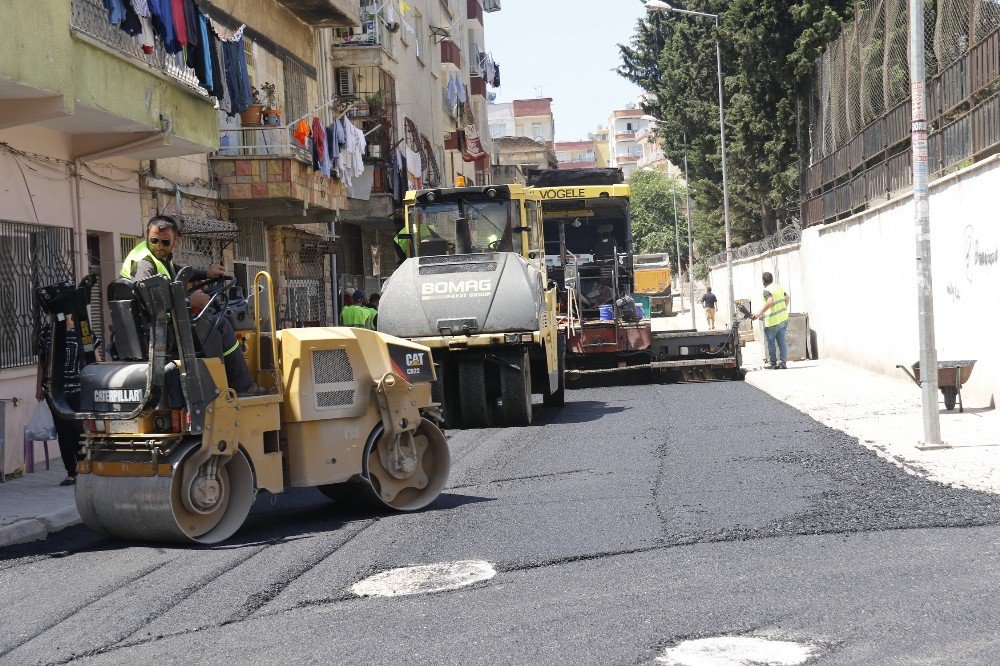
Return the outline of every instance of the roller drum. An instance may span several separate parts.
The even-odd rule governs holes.
[[[237,531],[248,515],[255,493],[252,469],[242,452],[237,452],[217,474],[221,497],[209,511],[192,512],[181,498],[184,474],[192,467],[186,464],[197,451],[199,443],[186,444],[172,458],[170,477],[143,477],[103,476],[91,473],[79,475],[76,487],[76,503],[83,521],[92,529],[107,536],[146,541],[190,542],[212,544],[225,540]]]

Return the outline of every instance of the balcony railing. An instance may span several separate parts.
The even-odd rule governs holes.
[[[333,47],[364,47],[379,46],[392,56],[392,43],[391,34],[387,31],[383,22],[374,12],[378,5],[365,5],[361,12],[362,28],[334,28],[332,44]]]
[[[195,72],[185,65],[182,54],[167,54],[161,41],[157,37],[149,55],[144,52],[138,40],[108,22],[108,13],[101,0],[71,0],[71,12],[70,27],[77,37],[113,52],[117,55],[138,65],[146,67],[170,78],[186,87],[207,97],[207,92],[201,88]]]
[[[308,146],[302,146],[293,138],[293,128],[289,126],[276,126],[272,127],[247,127],[220,131],[220,148],[214,155],[218,157],[285,157],[298,159],[305,162],[311,162],[311,153]]]
[[[443,40],[440,44],[440,52],[442,65],[450,64],[457,68],[461,68],[461,53],[457,44],[450,40]]]

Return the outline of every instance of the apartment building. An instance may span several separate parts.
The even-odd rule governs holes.
[[[643,150],[637,139],[637,134],[648,126],[649,122],[643,119],[644,113],[640,108],[614,110],[608,120],[609,154],[609,166],[621,168],[626,179],[637,167],[638,162],[642,158]]]
[[[663,149],[662,140],[656,133],[655,125],[651,123],[636,133],[636,143],[640,146],[641,156],[636,163],[636,168],[661,171],[671,176],[681,176],[681,170],[667,159]]]
[[[33,409],[36,379],[35,338],[40,321],[32,295],[35,287],[61,281],[77,282],[87,273],[96,279],[90,317],[100,337],[107,340],[104,286],[116,277],[122,257],[142,238],[145,220],[158,212],[180,216],[185,233],[177,254],[180,261],[197,266],[219,261],[233,267],[243,282],[259,268],[268,268],[277,277],[283,324],[331,323],[333,219],[347,204],[343,183],[314,171],[308,150],[293,136],[297,121],[320,114],[332,93],[318,80],[319,30],[360,24],[357,0],[197,0],[197,7],[214,41],[234,54],[242,47],[250,84],[259,90],[272,83],[280,118],[226,113],[237,105],[237,93],[228,90],[222,99],[209,95],[202,74],[188,67],[190,47],[173,54],[160,36],[129,33],[116,24],[103,0],[7,0],[0,14],[0,66],[0,204],[0,272],[6,283],[0,299],[0,321],[5,333],[0,353],[0,438],[17,446],[3,446],[0,474],[19,469],[21,432]]]
[[[451,185],[460,174],[470,183],[489,183],[489,156],[492,151],[486,108],[487,85],[482,67],[486,53],[485,14],[500,10],[499,3],[480,0],[407,0],[405,13],[396,2],[362,2],[360,27],[332,30],[327,60],[328,74],[345,106],[343,112],[369,134],[365,160],[365,182],[371,182],[370,192],[349,192],[349,207],[341,213],[338,235],[352,239],[338,255],[341,286],[364,288],[375,292],[398,265],[392,239],[401,222],[402,197],[407,188]]]
[[[592,139],[585,141],[556,142],[554,150],[558,164],[558,168],[562,169],[567,168],[584,168],[596,166],[596,154],[595,143]]]

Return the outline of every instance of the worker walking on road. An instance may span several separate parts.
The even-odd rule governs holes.
[[[775,283],[771,272],[763,272],[762,277],[764,289],[763,294],[764,306],[754,315],[754,319],[763,319],[765,336],[768,348],[770,369],[786,369],[787,351],[786,334],[790,304],[790,295],[781,287]]]
[[[715,329],[715,318],[717,302],[717,296],[712,293],[711,287],[707,287],[707,292],[701,297],[701,303],[704,307],[709,329]]]

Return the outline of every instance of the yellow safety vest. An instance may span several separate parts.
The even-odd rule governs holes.
[[[770,293],[774,303],[770,308],[764,321],[765,327],[771,327],[776,326],[788,320],[789,315],[787,303],[785,302],[786,294],[785,290],[775,283],[770,284],[764,291]],[[767,301],[766,295],[763,300]]]
[[[149,249],[146,241],[142,241],[134,247],[125,258],[120,273],[120,277],[127,279],[132,279],[136,263],[147,259],[151,261],[156,269],[157,273],[171,280],[173,265],[171,260],[169,267],[156,258]]]
[[[397,233],[394,239],[394,241],[401,249],[407,257],[411,257],[410,246],[410,238],[402,237],[402,234],[408,233],[406,226]],[[420,225],[420,240],[432,237],[434,231],[427,225]]]

